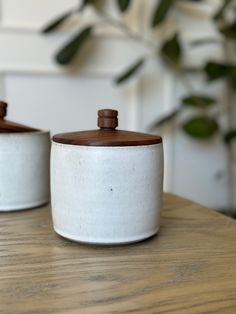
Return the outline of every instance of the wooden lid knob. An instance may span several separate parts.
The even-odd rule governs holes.
[[[100,127],[102,129],[106,129],[115,130],[115,129],[118,125],[118,120],[117,115],[118,117],[118,111],[110,109],[103,109],[98,111],[98,127]]]
[[[0,101],[0,119],[2,119],[6,116],[7,112],[7,103],[6,103],[2,101]]]

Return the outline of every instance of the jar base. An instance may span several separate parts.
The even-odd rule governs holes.
[[[90,245],[103,246],[114,246],[125,245],[140,242],[148,239],[153,237],[158,233],[159,229],[159,227],[154,231],[144,234],[138,237],[138,236],[121,240],[122,239],[117,239],[112,241],[108,241],[93,239],[88,240],[86,239],[81,239],[80,237],[76,237],[73,235],[68,234],[59,230],[54,226],[54,229],[57,234],[62,237],[68,240],[82,244]]]
[[[1,207],[0,205],[0,213],[3,212],[10,212],[21,211],[33,209],[44,206],[50,202],[49,198],[48,200],[45,200],[34,202],[27,204],[15,205]]]

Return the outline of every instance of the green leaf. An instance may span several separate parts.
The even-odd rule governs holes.
[[[227,77],[229,81],[229,82],[234,89],[236,89],[236,67],[235,65],[231,65],[227,67]]]
[[[224,0],[222,4],[218,10],[215,14],[213,18],[216,20],[220,19],[223,15],[228,6],[232,1],[233,0]]]
[[[236,88],[236,66],[233,64],[225,64],[213,62],[208,62],[205,67],[204,70],[206,73],[207,77],[209,81],[213,81],[215,80],[224,78],[227,79],[233,88]]]
[[[115,79],[115,83],[118,84],[122,83],[138,72],[144,64],[145,60],[142,58],[132,65],[124,72]]]
[[[79,11],[83,11],[86,7],[90,5],[96,8],[99,8],[103,6],[104,5],[104,1],[102,0],[83,0],[83,1],[79,8]]]
[[[218,129],[218,125],[216,121],[216,120],[206,116],[198,116],[192,118],[183,124],[183,129],[186,133],[192,137],[199,139],[207,139],[211,137],[216,133]]]
[[[201,108],[205,108],[210,106],[216,102],[216,100],[214,98],[203,95],[191,95],[187,97],[185,97],[182,99],[182,103],[187,106],[189,106]]]
[[[162,55],[165,59],[168,62],[172,65],[178,65],[181,59],[182,51],[178,36],[178,34],[175,34],[173,37],[165,42],[164,43],[161,48],[161,53]]]
[[[131,0],[117,0],[117,3],[119,8],[121,12],[125,12],[128,8],[131,2]]]
[[[83,0],[82,5],[84,7],[86,7],[88,5],[94,5],[94,4],[96,0]]]
[[[59,17],[58,17],[47,25],[42,29],[42,33],[48,33],[53,31],[63,24],[71,15],[74,12],[70,11],[66,13]]]
[[[71,40],[56,54],[56,60],[59,64],[64,65],[69,64],[74,58],[79,51],[87,40],[91,35],[93,27],[89,26],[91,27],[87,27],[81,31]]]
[[[227,38],[234,39],[236,39],[236,21],[233,22],[233,23],[226,26],[220,29],[221,33]]]
[[[165,124],[169,122],[170,122],[175,119],[180,112],[182,110],[179,108],[175,110],[159,119],[152,124],[149,129],[152,130]]]
[[[224,64],[215,62],[209,62],[205,65],[204,70],[205,72],[209,81],[211,81],[226,77],[227,76],[227,72],[228,66]]]
[[[164,20],[168,13],[174,1],[175,0],[159,0],[157,3],[157,5],[154,11],[154,14],[152,18],[151,25],[152,27],[156,27],[158,25]]]
[[[231,140],[236,140],[236,129],[232,129],[234,130],[231,130],[226,133],[225,132],[224,138],[224,142],[227,144],[229,144],[233,141]]]

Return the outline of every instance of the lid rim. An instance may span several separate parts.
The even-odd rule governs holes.
[[[132,145],[93,145],[77,144],[78,145],[72,144],[59,142],[52,139],[52,143],[63,145],[77,147],[91,147],[89,148],[96,147],[110,148],[114,148],[131,147],[143,147],[148,146],[159,145],[163,144],[163,141],[150,144],[146,144]]]
[[[104,147],[116,147],[139,146],[144,146],[162,143],[162,139],[160,136],[156,135],[120,130],[101,130],[98,129],[94,130],[76,132],[66,133],[57,134],[53,136],[52,141],[56,143],[72,145],[79,146]]]
[[[15,135],[35,134],[50,134],[50,130],[44,129],[35,129],[37,130],[27,131],[23,131],[19,132],[9,131],[5,132],[0,130],[0,136]]]
[[[1,134],[6,133],[23,133],[37,131],[37,129],[31,127],[26,125],[10,121],[5,119],[7,112],[8,105],[7,103],[0,100],[0,132]]]

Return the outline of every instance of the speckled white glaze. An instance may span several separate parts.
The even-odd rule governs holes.
[[[45,131],[39,131],[37,132],[11,133],[0,133],[0,211],[8,211],[21,210],[36,207],[46,203],[50,200],[50,179],[49,175],[50,171],[50,139],[49,132]]]
[[[52,210],[54,228],[57,233],[65,237],[76,241],[100,244],[113,244],[133,242],[147,238],[157,233],[160,223],[160,215],[163,184],[163,153],[162,144],[158,144],[143,146],[113,147],[94,147],[63,144],[53,142],[51,156],[51,176]]]

